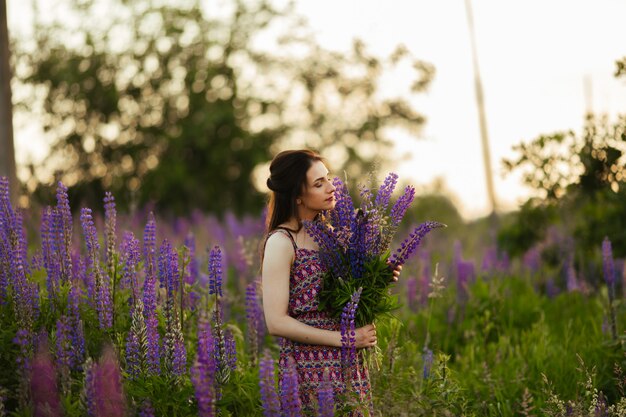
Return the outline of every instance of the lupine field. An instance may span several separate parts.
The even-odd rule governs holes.
[[[266,333],[261,306],[259,251],[264,219],[227,216],[221,219],[195,212],[184,218],[163,218],[147,209],[130,214],[116,212],[114,195],[103,195],[102,207],[82,208],[72,215],[66,188],[59,182],[55,201],[39,212],[17,209],[10,205],[7,180],[0,179],[0,416],[300,416],[291,396],[298,382],[287,378],[282,398],[278,395],[277,340]],[[544,264],[540,247],[533,248],[521,259],[512,260],[495,246],[465,248],[456,231],[451,228],[427,238],[416,256],[406,265],[394,290],[401,304],[393,319],[377,322],[380,353],[370,366],[376,416],[626,416],[623,335],[624,260],[613,259],[610,238],[598,242],[597,256],[578,271],[570,261],[557,268]],[[320,400],[319,415],[334,416],[332,396]],[[564,237],[556,230],[548,232],[548,244],[557,248]]]

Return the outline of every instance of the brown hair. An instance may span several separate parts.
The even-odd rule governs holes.
[[[274,157],[270,165],[270,176],[267,180],[267,186],[272,191],[270,197],[268,205],[266,225],[266,233],[271,232],[281,224],[287,221],[292,217],[297,217],[297,211],[296,198],[302,194],[306,181],[306,174],[308,170],[315,161],[323,161],[323,158],[315,152],[310,150],[289,150],[281,152]],[[298,218],[299,227],[295,232],[299,231],[301,226]]]

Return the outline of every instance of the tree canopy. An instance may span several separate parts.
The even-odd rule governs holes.
[[[416,94],[427,87],[434,73],[433,67],[412,57],[406,48],[400,46],[385,59],[372,56],[362,42],[356,40],[350,53],[332,52],[317,45],[307,26],[289,6],[279,9],[268,1],[225,0],[214,10],[203,9],[196,1],[65,1],[62,20],[53,18],[37,22],[34,41],[16,40],[15,62],[17,81],[33,93],[19,108],[36,114],[36,103],[40,103],[42,125],[52,141],[51,153],[42,166],[30,166],[35,178],[45,178],[45,172],[54,172],[54,177],[71,187],[72,200],[98,206],[105,189],[113,192],[121,206],[140,206],[152,201],[162,210],[182,213],[194,207],[219,213],[231,210],[236,213],[259,212],[264,196],[253,185],[255,169],[267,162],[276,151],[284,147],[309,147],[317,150],[331,160],[334,170],[357,178],[377,161],[385,165],[391,148],[388,127],[400,127],[416,133],[425,120],[405,99],[381,96],[378,86],[382,75],[401,66],[411,67],[416,78],[406,88]],[[40,193],[49,188],[46,183],[37,185]],[[260,45],[262,39],[273,46]]]

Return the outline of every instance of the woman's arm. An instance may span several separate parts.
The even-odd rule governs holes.
[[[288,315],[290,270],[295,254],[289,238],[280,233],[276,233],[269,237],[266,244],[262,270],[262,282],[263,306],[266,323],[270,334],[302,343],[341,347],[341,333],[337,331],[324,330],[303,323],[293,318]],[[373,324],[356,329],[356,348],[376,345],[376,334]]]

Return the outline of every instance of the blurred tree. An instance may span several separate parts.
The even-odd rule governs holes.
[[[96,1],[64,2],[63,19],[37,24],[34,43],[21,42],[17,58],[18,77],[24,85],[32,87],[33,97],[43,97],[43,125],[54,141],[50,155],[43,167],[30,167],[38,179],[44,171],[55,171],[55,177],[71,187],[74,200],[98,207],[104,190],[112,190],[121,206],[155,202],[160,209],[186,213],[193,207],[213,211],[258,212],[264,197],[252,185],[254,170],[282,146],[304,146],[314,148],[332,160],[335,169],[345,169],[354,177],[369,169],[375,158],[384,160],[391,146],[384,128],[398,126],[415,131],[425,120],[403,100],[381,98],[377,88],[381,76],[388,68],[411,64],[417,76],[412,88],[415,93],[427,87],[433,73],[431,66],[415,60],[401,47],[384,61],[369,55],[358,40],[350,54],[329,52],[316,45],[305,24],[293,14],[292,6],[280,10],[265,0],[225,0],[204,11],[197,0],[163,1]],[[260,39],[277,42],[271,54],[259,47]],[[286,34],[271,37],[285,28]],[[40,191],[48,186],[39,183]]]
[[[582,135],[578,136],[572,132],[543,135],[527,144],[523,143],[514,148],[521,154],[517,159],[503,161],[508,172],[519,169],[524,170],[523,178],[526,183],[542,193],[545,199],[527,203],[515,216],[515,220],[500,232],[499,240],[520,251],[526,249],[543,235],[535,228],[542,227],[556,219],[567,227],[577,239],[577,245],[581,251],[592,251],[600,247],[603,237],[608,236],[612,241],[614,250],[619,257],[626,254],[626,117],[621,117],[617,122],[610,124],[606,117],[596,118],[589,114]],[[553,216],[556,208],[560,216]]]
[[[7,9],[5,0],[0,0],[0,176],[8,177],[12,202],[16,205],[17,188],[15,159],[13,138],[12,117],[11,71],[9,60],[10,53],[8,29],[7,24]]]

